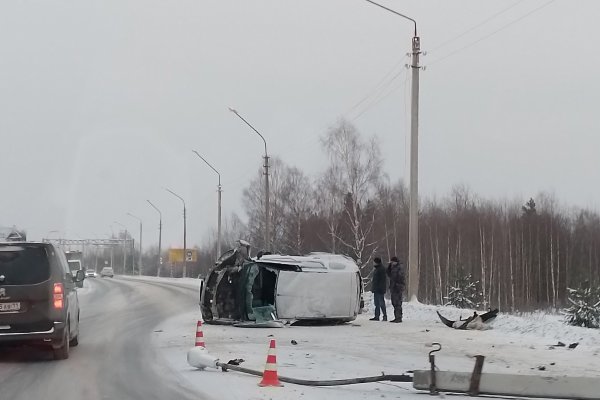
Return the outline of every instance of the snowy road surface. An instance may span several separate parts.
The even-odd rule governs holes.
[[[199,317],[197,279],[87,279],[79,295],[82,309],[80,346],[72,349],[70,360],[54,362],[49,352],[22,348],[0,348],[0,400],[58,399],[65,400],[167,400],[237,400],[272,399],[287,400],[306,399],[351,400],[381,398],[416,400],[430,397],[414,390],[410,384],[375,383],[332,388],[305,387],[288,384],[281,388],[258,388],[259,378],[232,372],[225,373],[215,370],[197,371],[186,363],[186,352],[193,346],[196,322]],[[492,331],[453,331],[439,323],[435,314],[436,307],[408,304],[405,310],[405,322],[401,324],[367,321],[371,315],[362,315],[353,323],[339,326],[313,327],[288,327],[281,329],[245,329],[226,326],[204,326],[204,335],[208,350],[223,361],[235,358],[245,358],[244,366],[261,371],[264,367],[270,334],[277,339],[278,370],[281,375],[307,379],[335,379],[376,375],[381,373],[398,374],[411,370],[428,368],[426,343],[438,341],[445,347],[436,357],[441,370],[472,371],[474,354],[486,355],[484,371],[549,376],[600,376],[600,337],[598,331],[564,326],[555,315],[533,314],[522,317],[500,315]],[[577,341],[581,344],[575,349],[549,348],[559,340],[568,343]],[[456,318],[461,311],[445,307],[442,311],[450,318]]]
[[[5,347],[0,348],[0,400],[29,400],[34,399],[55,400],[135,400],[200,399],[197,395],[181,386],[170,371],[162,366],[150,344],[152,329],[166,318],[182,311],[197,309],[197,303],[191,294],[191,290],[168,286],[135,282],[118,279],[95,279],[86,279],[84,289],[80,290],[81,316],[81,329],[79,346],[71,349],[70,359],[62,361],[52,361],[51,353],[36,349]]]

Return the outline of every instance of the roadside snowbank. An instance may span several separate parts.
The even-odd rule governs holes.
[[[277,339],[278,370],[281,375],[306,379],[333,379],[377,375],[381,373],[399,374],[416,369],[428,369],[427,353],[432,350],[425,345],[432,342],[442,342],[443,350],[435,356],[440,370],[471,371],[473,367],[473,356],[479,354],[487,356],[483,372],[492,372],[549,376],[598,376],[600,372],[600,331],[566,326],[560,322],[560,316],[534,313],[522,316],[500,315],[489,331],[457,331],[442,325],[434,311],[438,310],[451,319],[468,316],[471,312],[450,307],[437,307],[408,302],[404,307],[404,324],[368,321],[372,314],[371,309],[352,323],[337,326],[289,327],[278,329],[246,329],[227,326],[204,325],[204,336],[209,352],[224,361],[236,358],[246,359],[242,366],[259,370],[264,368],[270,334]],[[214,370],[197,371],[186,363],[186,352],[193,346],[196,322],[200,315],[199,311],[191,311],[171,318],[155,328],[152,342],[179,378],[209,398],[220,399],[308,399],[319,398],[356,400],[376,397],[387,398],[417,399],[419,395],[410,384],[375,383],[333,388],[317,388],[288,385],[282,388],[258,388],[259,378],[232,372],[225,373]],[[574,350],[548,347],[559,340],[568,344],[576,340],[581,344]]]
[[[581,345],[600,346],[600,330],[572,326],[565,324],[563,315],[544,312],[531,312],[515,314],[506,314],[501,311],[498,316],[490,325],[495,332],[510,336],[513,335],[518,338],[524,335],[543,341],[545,345],[555,344],[559,341],[568,344],[577,342]],[[430,322],[433,318],[438,321],[436,311],[440,312],[443,316],[451,320],[465,319],[472,315],[474,311],[483,312],[479,310],[462,309],[450,306],[443,306],[427,305],[409,302],[403,305],[404,314],[407,320],[414,321]],[[373,316],[372,293],[365,293],[365,302],[368,306],[367,313]],[[390,301],[386,299],[388,315],[393,315]]]
[[[203,280],[194,278],[174,278],[162,277],[142,276],[120,275],[118,277],[119,279],[132,280],[151,282],[160,283],[166,283],[178,286],[181,286],[199,290],[201,281]]]

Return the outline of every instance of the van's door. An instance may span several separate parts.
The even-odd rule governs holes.
[[[276,290],[276,308],[278,318],[287,319],[325,319],[349,318],[354,317],[354,307],[351,303],[356,296],[356,290],[352,273],[340,273],[297,271],[279,271]]]
[[[50,281],[50,266],[45,246],[16,244],[0,244],[0,333],[17,333],[34,331],[43,332],[49,331],[54,326],[50,312],[50,299],[52,287]]]
[[[71,333],[71,337],[73,337],[79,333],[79,309],[78,296],[73,274],[77,272],[70,269],[70,262],[67,261],[65,254],[62,250],[57,249],[55,254],[56,256],[56,260],[62,273],[62,282],[67,300],[66,305],[68,308],[67,312],[69,316],[69,321]],[[81,265],[79,261],[77,262]]]

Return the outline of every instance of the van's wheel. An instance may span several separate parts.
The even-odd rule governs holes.
[[[72,347],[76,347],[79,343],[78,344],[79,328],[79,315],[78,313],[77,324],[78,328],[77,335],[73,338],[71,339],[69,344],[71,348]]]
[[[65,330],[64,336],[63,338],[63,342],[61,346],[57,348],[53,348],[54,356],[55,360],[61,360],[68,359],[69,357],[69,346],[70,348],[69,333],[70,327],[68,324]]]

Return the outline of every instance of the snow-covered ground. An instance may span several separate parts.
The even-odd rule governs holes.
[[[439,322],[436,309],[450,319],[469,316],[469,311],[448,307],[437,307],[411,303],[405,305],[405,322],[398,324],[370,321],[371,313],[362,314],[355,322],[336,326],[304,327],[287,327],[280,329],[258,329],[205,325],[204,334],[207,350],[225,362],[234,358],[244,358],[243,366],[261,371],[264,367],[269,341],[272,335],[277,341],[278,371],[280,375],[305,379],[336,379],[377,375],[383,373],[398,374],[417,369],[428,369],[428,343],[440,342],[444,348],[435,357],[440,370],[473,371],[473,355],[481,354],[485,356],[484,372],[492,372],[549,376],[600,376],[600,331],[566,326],[561,322],[562,316],[535,313],[518,316],[500,315],[493,324],[493,329],[485,331],[461,331],[450,329]],[[175,316],[154,328],[153,343],[183,385],[190,385],[211,399],[342,399],[391,398],[414,399],[423,397],[408,384],[379,383],[327,388],[304,387],[288,384],[281,388],[261,388],[257,386],[260,378],[233,372],[226,373],[215,370],[200,371],[188,366],[186,359],[187,352],[194,344],[196,321],[201,317],[198,310]],[[550,347],[560,341],[568,344],[579,341],[579,346],[572,350],[562,347]],[[176,280],[179,284],[198,289],[198,280]],[[392,308],[388,305],[390,316]]]
[[[141,280],[149,282],[166,283],[173,284],[179,286],[183,286],[199,290],[201,281],[200,279],[192,278],[173,278],[163,277],[141,276],[120,275],[116,276],[120,279],[126,279]]]

